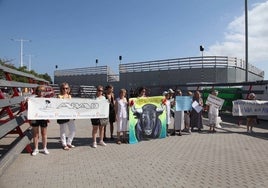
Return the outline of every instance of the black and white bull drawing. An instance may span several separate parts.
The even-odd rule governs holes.
[[[160,116],[163,112],[165,110],[161,107],[162,108],[157,108],[157,106],[153,104],[146,104],[140,108],[135,108],[135,106],[132,106],[132,110],[133,114],[137,120],[137,122],[135,126],[135,135],[138,141],[141,141],[142,139],[151,138],[159,138],[160,132],[161,134],[162,124],[160,119],[159,118],[159,114]]]

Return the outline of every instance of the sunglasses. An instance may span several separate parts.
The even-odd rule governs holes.
[[[103,90],[98,90],[99,92],[103,92]]]

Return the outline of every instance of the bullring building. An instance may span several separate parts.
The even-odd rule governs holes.
[[[111,67],[107,66],[100,66],[88,67],[69,69],[55,70],[54,75],[54,83],[59,84],[63,82],[67,82],[71,85],[75,86],[94,86],[101,85],[105,86],[109,84],[113,85],[116,94],[118,94],[119,89],[124,88],[129,91],[133,91],[137,88],[143,86],[150,88],[151,95],[159,95],[165,89],[171,87],[176,88],[176,86],[192,83],[229,83],[244,82],[246,77],[246,65],[244,61],[235,57],[221,56],[202,56],[200,57],[191,57],[160,60],[119,64],[119,74],[115,74]],[[264,71],[248,63],[248,81],[262,81],[264,78]]]

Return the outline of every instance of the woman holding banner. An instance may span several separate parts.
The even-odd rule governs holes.
[[[209,125],[210,127],[209,132],[215,133],[216,132],[215,127],[218,122],[219,110],[218,106],[214,105],[211,105],[211,104],[207,106],[209,107],[208,112]],[[213,90],[211,93],[211,95],[217,96],[218,95],[218,91],[217,90]]]
[[[48,120],[30,120],[30,124],[32,127],[33,133],[33,137],[34,149],[32,153],[32,156],[34,156],[38,154],[39,152],[38,146],[39,144],[39,129],[41,129],[42,142],[43,146],[43,150],[44,154],[48,155],[49,153],[48,149],[47,148],[47,132]],[[45,86],[37,86],[37,88],[35,90],[36,97],[44,97],[45,91]]]
[[[68,150],[75,147],[76,146],[72,145],[72,142],[74,138],[76,129],[73,119],[59,119],[61,120],[57,120],[57,122],[60,126],[60,137],[62,146],[64,150]],[[58,96],[58,98],[63,99],[70,99],[72,98],[70,94],[70,87],[68,83],[65,82],[60,85],[60,93]],[[68,140],[67,138],[66,140],[67,131],[66,133],[67,126],[69,130]]]
[[[95,118],[91,119],[91,122],[93,126],[92,133],[93,142],[92,146],[93,148],[97,148],[97,133],[99,129],[99,137],[100,135],[99,145],[104,146],[106,146],[106,143],[103,141],[104,137],[104,126],[106,126],[108,122],[108,118],[107,121],[100,121],[106,119],[93,119]],[[106,100],[105,96],[103,96],[103,86],[99,85],[97,88],[96,96],[96,100]]]
[[[184,123],[184,111],[175,111],[174,116],[174,133],[173,131],[172,135],[175,135],[177,130],[179,132],[178,135],[178,136],[182,136],[181,132],[184,128],[185,124]],[[179,88],[176,92],[176,96],[182,96],[182,92]]]
[[[193,105],[195,106],[191,112],[191,121],[190,119],[191,126],[191,130],[192,132],[195,127],[198,128],[198,132],[201,132],[201,129],[203,129],[202,115],[203,109],[202,110],[203,106],[203,100],[201,96],[201,93],[199,91],[195,91],[193,99]]]
[[[188,111],[184,111],[184,119],[186,131],[191,134],[190,123],[190,112],[191,112],[189,109]],[[187,92],[187,96],[188,96],[192,97],[192,93],[193,92],[189,91]]]
[[[108,85],[108,87],[107,85],[105,89],[106,91],[105,96],[109,103],[109,116],[110,132],[110,136],[111,140],[114,140],[113,134],[114,130],[114,123],[116,118],[115,111],[115,99],[113,91],[114,89],[112,85]],[[106,124],[104,127],[104,140],[108,139],[106,137]]]

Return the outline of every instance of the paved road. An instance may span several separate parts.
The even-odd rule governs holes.
[[[77,147],[69,151],[62,150],[59,141],[59,127],[53,120],[48,128],[49,132],[48,145],[50,155],[39,154],[34,157],[24,151],[0,178],[0,188],[23,188],[42,187],[46,188],[93,187],[195,187],[267,187],[268,183],[268,122],[260,121],[259,128],[255,128],[255,133],[247,134],[244,125],[238,126],[235,123],[237,119],[229,117],[223,117],[224,121],[223,128],[214,134],[207,132],[208,127],[201,133],[194,132],[190,136],[186,133],[182,136],[171,136],[167,138],[145,141],[132,145],[126,144],[118,145],[109,141],[106,147],[99,146],[95,149],[89,146],[92,142],[91,135],[91,126],[89,120],[76,120],[77,128],[77,132],[74,143]]]

